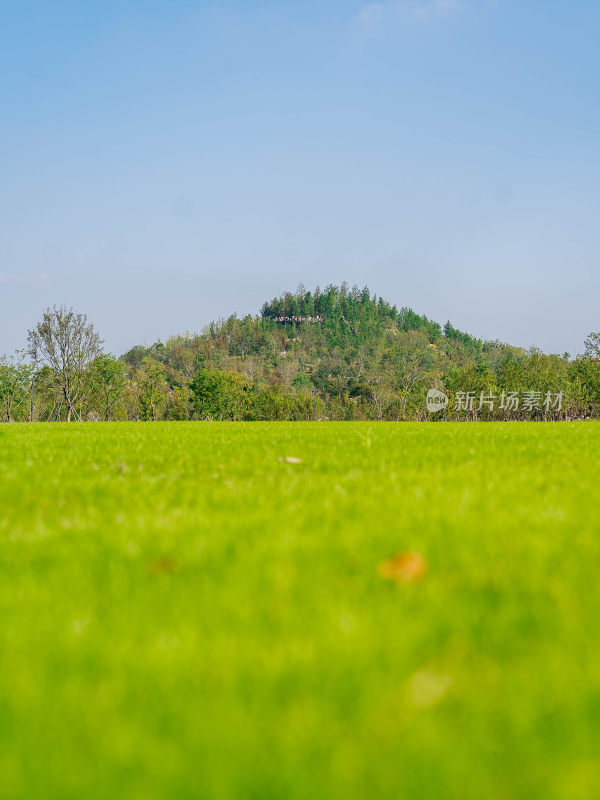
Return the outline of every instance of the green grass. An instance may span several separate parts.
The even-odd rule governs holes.
[[[600,424],[120,423],[0,427],[0,796],[12,798],[275,798],[343,800],[362,798],[582,799],[598,797],[600,781]],[[406,549],[424,555],[430,568],[423,580],[402,584],[381,579],[379,562]],[[301,464],[280,463],[287,455],[303,459]]]

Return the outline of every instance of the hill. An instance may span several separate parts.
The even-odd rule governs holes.
[[[520,389],[569,393],[570,416],[595,414],[598,379],[584,397],[580,391],[581,361],[480,339],[454,327],[449,321],[444,326],[406,307],[400,309],[368,291],[344,284],[310,291],[303,287],[264,303],[259,316],[231,317],[210,324],[199,334],[173,337],[148,348],[134,347],[122,357],[130,369],[143,373],[151,362],[162,364],[172,392],[183,391],[191,381],[193,416],[217,418],[296,419],[320,418],[331,419],[423,419],[429,416],[423,401],[428,388],[436,387],[454,395],[459,391],[487,392]],[[483,410],[470,416],[484,418],[496,416]]]
[[[208,324],[200,333],[175,336],[147,347],[135,346],[119,358],[97,351],[86,361],[76,360],[76,399],[66,397],[60,362],[0,359],[0,404],[3,420],[118,419],[142,420],[179,419],[307,420],[315,418],[333,420],[510,419],[570,419],[600,416],[600,336],[588,338],[586,355],[578,357],[547,355],[536,349],[526,350],[502,342],[481,340],[447,322],[444,326],[406,307],[399,308],[368,290],[344,285],[310,291],[302,287],[264,303],[258,315],[233,316]],[[431,416],[424,402],[429,389],[436,389],[449,399],[446,409]],[[67,309],[48,309],[45,318],[50,330],[57,312],[73,323],[86,319]],[[90,341],[101,341],[90,325]]]

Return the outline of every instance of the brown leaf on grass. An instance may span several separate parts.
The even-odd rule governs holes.
[[[404,583],[414,582],[423,578],[427,571],[427,562],[421,554],[413,551],[407,551],[395,555],[391,558],[380,563],[378,569],[380,577],[386,580],[394,581]]]
[[[173,573],[179,571],[180,567],[180,562],[175,558],[167,556],[159,557],[152,560],[148,563],[147,568],[150,575],[158,575],[168,573]]]
[[[297,464],[301,464],[302,460],[296,457],[288,456],[284,457],[281,457],[277,460],[281,463]]]

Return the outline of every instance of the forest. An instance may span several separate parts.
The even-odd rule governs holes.
[[[27,348],[0,359],[0,413],[4,422],[79,420],[390,420],[586,419],[600,417],[600,333],[590,333],[582,355],[546,354],[535,348],[525,349],[497,341],[484,341],[457,329],[449,321],[443,326],[405,307],[399,309],[369,291],[344,284],[310,291],[302,287],[264,303],[258,315],[232,316],[208,324],[200,333],[176,335],[147,347],[138,344],[119,357],[103,352],[101,337],[86,316],[61,306],[45,310],[42,320],[28,332]],[[497,404],[476,402],[467,408],[449,408],[432,415],[426,410],[425,395],[433,387],[452,399],[468,391],[476,398],[510,392],[561,393],[561,408],[502,408]]]

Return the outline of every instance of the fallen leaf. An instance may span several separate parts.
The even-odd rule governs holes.
[[[156,558],[149,562],[147,567],[150,575],[157,575],[167,573],[173,573],[178,571],[180,567],[180,564],[178,560],[172,557],[165,556]]]
[[[277,460],[281,463],[300,464],[301,464],[302,460],[296,457],[288,456],[284,457],[282,457]]]
[[[413,582],[422,579],[427,571],[427,562],[421,554],[411,551],[407,551],[397,554],[389,559],[384,561],[379,564],[379,574],[383,579],[400,582]]]

